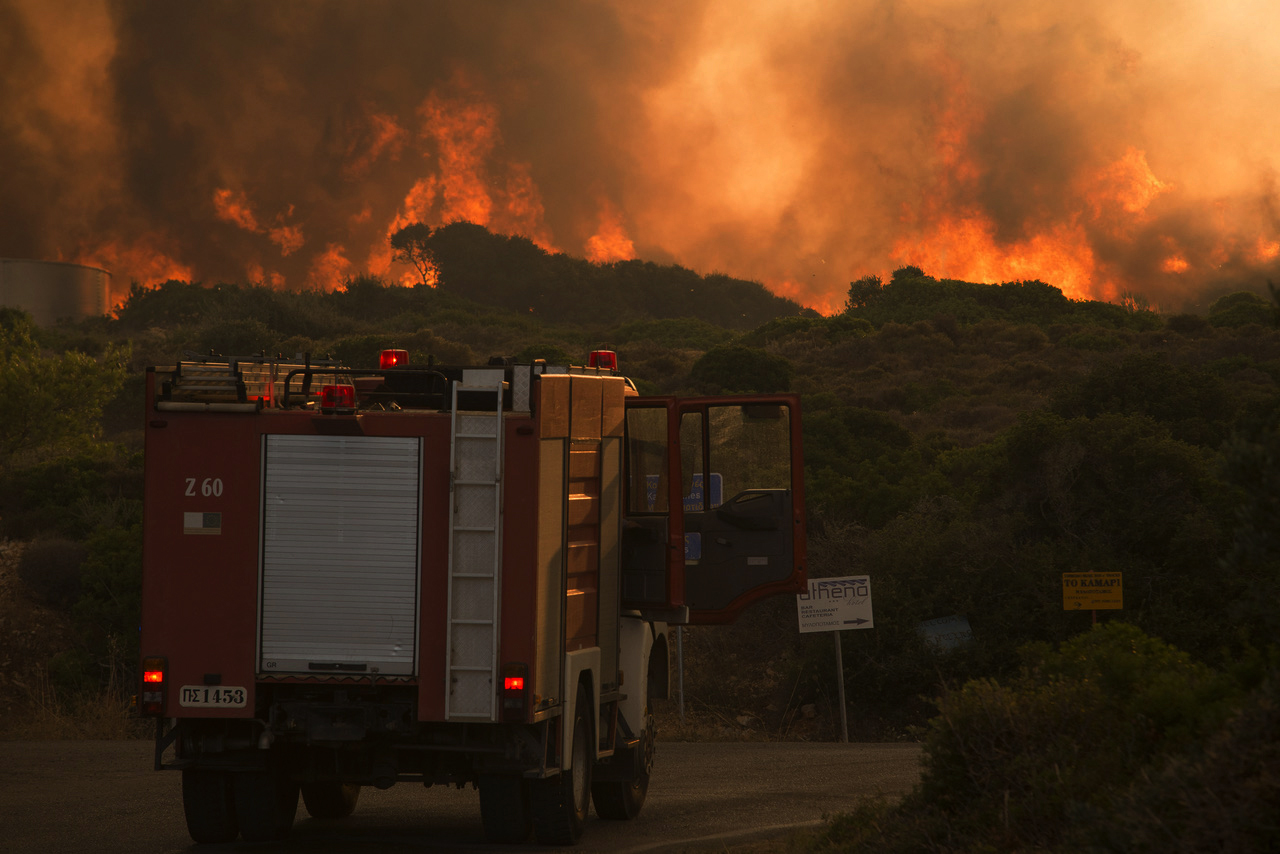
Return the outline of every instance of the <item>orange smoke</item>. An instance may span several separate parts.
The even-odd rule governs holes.
[[[0,108],[13,132],[0,134],[0,159],[13,179],[0,212],[0,256],[71,256],[78,246],[125,247],[89,259],[144,282],[185,274],[210,283],[244,275],[277,286],[331,287],[364,270],[411,284],[420,277],[395,263],[386,238],[412,222],[438,227],[464,219],[553,251],[564,245],[602,263],[649,251],[656,259],[752,280],[821,310],[839,309],[851,280],[910,262],[934,276],[983,281],[1041,279],[1078,298],[1141,294],[1155,303],[1201,311],[1215,294],[1280,277],[1280,159],[1275,144],[1280,118],[1272,106],[1280,78],[1280,5],[1269,0],[1169,3],[1153,16],[1150,3],[997,4],[950,0],[903,3],[633,3],[570,0],[567,14],[547,15],[510,4],[300,4],[287,16],[266,11],[270,4],[165,4],[152,15],[108,0],[83,0],[69,19],[63,3],[17,0],[6,7],[5,47],[17,60],[0,89]],[[197,55],[185,46],[185,32],[203,32]]]
[[[260,229],[256,217],[251,209],[244,193],[224,188],[220,188],[214,191],[213,202],[216,216],[222,220],[236,225],[244,230],[257,233]]]
[[[301,226],[294,224],[288,224],[284,221],[295,213],[292,204],[286,210],[277,215],[275,225],[268,227],[261,226],[244,192],[239,192],[224,188],[218,188],[213,195],[213,202],[215,214],[219,220],[231,223],[248,232],[268,235],[268,239],[280,248],[281,255],[286,257],[301,248],[305,242]]]
[[[1269,238],[1261,237],[1257,240],[1253,254],[1257,262],[1264,263],[1276,260],[1280,255],[1280,242]]]
[[[379,113],[374,113],[369,116],[366,132],[348,146],[347,153],[348,160],[343,168],[348,178],[362,179],[377,161],[385,155],[392,160],[398,159],[403,148],[407,133],[393,116]]]
[[[193,276],[192,268],[175,260],[172,256],[156,248],[145,240],[131,245],[109,241],[81,251],[73,260],[77,263],[102,268],[113,274],[109,298],[113,309],[121,306],[133,283],[146,287],[153,287],[170,280],[191,281]],[[127,278],[121,278],[122,272]]]
[[[1158,179],[1150,170],[1145,152],[1131,145],[1120,159],[1104,167],[1091,177],[1084,188],[1092,215],[1096,219],[1102,218],[1116,207],[1135,217],[1134,222],[1140,222],[1153,200],[1159,195],[1172,189],[1172,185]]]
[[[338,244],[330,243],[323,252],[316,256],[311,265],[306,281],[306,287],[311,290],[332,291],[343,287],[345,280],[351,275],[351,263],[345,256],[345,249]]]

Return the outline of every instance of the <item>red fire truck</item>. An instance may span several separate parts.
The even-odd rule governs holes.
[[[472,784],[478,789],[483,829],[490,840],[571,844],[579,838],[592,801],[600,818],[627,819],[639,813],[649,785],[655,737],[651,700],[668,696],[667,625],[726,622],[761,597],[805,588],[805,543],[799,401],[796,395],[687,398],[639,396],[606,350],[582,368],[493,362],[479,367],[415,366],[398,350],[384,352],[379,367],[359,370],[307,358],[195,358],[147,371],[141,712],[156,718],[155,767],[180,770],[187,827],[195,842],[280,840],[292,825],[300,798],[313,818],[350,815],[362,786]]]

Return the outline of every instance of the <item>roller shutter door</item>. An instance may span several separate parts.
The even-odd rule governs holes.
[[[264,442],[263,548],[260,627],[261,667],[265,673],[416,674],[421,450],[418,438],[269,435]]]

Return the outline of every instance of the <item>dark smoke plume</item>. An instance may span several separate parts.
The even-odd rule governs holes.
[[[390,260],[386,234],[406,222],[470,219],[497,231],[524,234],[546,248],[606,260],[634,256],[751,278],[823,310],[838,309],[850,280],[914,263],[933,275],[988,281],[1040,278],[1075,296],[1113,299],[1134,292],[1171,311],[1280,278],[1275,92],[1280,88],[1279,6],[1265,1],[1164,3],[910,2],[471,2],[300,0],[181,3],[146,0],[0,0],[0,256],[76,260],[112,269],[118,298],[132,280],[262,281],[284,287],[333,287],[358,272],[404,275]]]

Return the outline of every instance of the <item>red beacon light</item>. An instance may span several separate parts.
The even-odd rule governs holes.
[[[611,350],[595,350],[590,353],[589,360],[589,367],[616,372],[618,369],[616,352]]]
[[[351,412],[355,410],[356,404],[356,396],[354,384],[335,384],[322,386],[320,405],[323,413]]]
[[[409,361],[408,351],[401,349],[389,349],[381,351],[379,368],[384,370],[390,368],[407,366]]]

